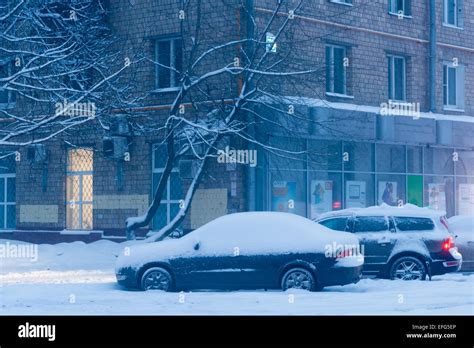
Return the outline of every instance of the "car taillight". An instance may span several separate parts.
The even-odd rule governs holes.
[[[454,242],[452,237],[449,237],[448,239],[443,242],[442,247],[443,250],[448,251],[455,246]]]

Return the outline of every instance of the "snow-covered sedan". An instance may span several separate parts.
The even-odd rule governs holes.
[[[169,291],[197,289],[270,289],[279,288],[284,290],[294,288],[312,291],[321,289],[325,286],[355,283],[360,279],[364,258],[359,252],[359,240],[350,233],[340,232],[336,233],[305,218],[291,214],[272,212],[253,212],[227,215],[214,220],[179,239],[168,239],[160,242],[139,244],[125,249],[123,254],[119,256],[116,265],[116,274],[118,283],[126,287],[145,290],[154,289]]]
[[[453,233],[457,236],[456,240],[456,244],[458,247],[460,252],[463,256],[463,263],[460,271],[467,271],[471,272],[474,271],[474,216],[470,215],[461,215],[459,216],[454,216],[448,219],[450,228]]]
[[[353,232],[360,240],[365,258],[363,274],[406,280],[424,280],[427,275],[438,275],[458,271],[462,264],[462,257],[455,245],[455,235],[450,232],[444,211],[438,211],[409,204],[401,207],[393,207],[385,205],[365,208],[353,208],[321,214],[315,221],[335,231]]]

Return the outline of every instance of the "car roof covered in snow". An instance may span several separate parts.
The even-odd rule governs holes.
[[[386,204],[381,204],[383,205],[364,208],[350,208],[321,214],[314,220],[320,220],[336,216],[386,216],[409,217],[427,217],[432,218],[441,217],[446,215],[445,211],[429,209],[430,208],[422,208],[412,204],[407,204],[399,207],[397,206],[390,206]]]

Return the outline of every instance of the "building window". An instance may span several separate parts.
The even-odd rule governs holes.
[[[277,48],[276,37],[274,34],[270,33],[266,33],[266,52],[271,53],[275,53],[277,52]]]
[[[15,92],[1,87],[1,84],[0,86],[0,108],[7,108],[14,107],[15,102],[16,100],[16,96]],[[12,75],[12,65],[11,63],[7,63],[5,64],[0,64],[0,79],[6,78]]]
[[[309,140],[308,145],[307,154],[308,168],[312,170],[334,170],[341,171],[342,167],[343,160],[342,151],[342,146],[341,142],[337,141],[317,140]]]
[[[374,175],[370,174],[362,173],[344,173],[344,185],[345,189],[344,193],[345,199],[345,208],[362,208],[366,207],[373,206],[375,202],[374,199],[375,195],[374,188]]]
[[[180,74],[182,70],[182,62],[183,58],[182,53],[183,50],[182,45],[182,40],[177,38],[157,40],[155,44],[156,70],[156,89],[162,89],[177,88],[180,80]]]
[[[451,63],[445,63],[443,66],[443,104],[445,108],[464,109],[464,79],[465,71],[464,66],[457,64],[456,66]]]
[[[16,188],[15,165],[15,155],[2,154],[0,161],[0,230],[14,229],[16,225]]]
[[[331,93],[343,95],[347,95],[347,73],[346,69],[347,63],[347,52],[346,48],[338,46],[328,45],[330,46],[326,46],[326,92],[330,94]]]
[[[66,221],[67,229],[74,230],[91,230],[93,227],[93,150],[86,148],[76,148],[68,150],[67,162],[67,186],[66,190],[67,200]]]
[[[424,174],[431,174],[454,175],[454,167],[453,154],[454,150],[449,148],[442,148],[430,147],[424,149]]]
[[[424,206],[428,207],[434,210],[446,211],[448,216],[453,216],[455,212],[454,205],[455,205],[454,192],[454,182],[453,177],[449,176],[425,176],[424,181]]]
[[[421,174],[423,170],[423,158],[422,154],[423,152],[422,147],[416,146],[407,146],[407,172],[410,173],[414,173]]]
[[[307,186],[308,190],[309,212],[308,216],[312,219],[317,218],[319,214],[335,210],[342,209],[343,206],[342,201],[343,194],[342,179],[342,173],[323,172],[317,171],[319,172],[308,171],[308,182]]]
[[[346,5],[351,5],[352,7],[352,0],[330,0],[331,3],[334,3]]]
[[[386,173],[404,173],[406,170],[405,152],[405,148],[403,145],[377,144],[376,152],[377,162],[377,172]]]
[[[306,195],[307,191],[306,184],[306,176],[305,172],[301,171],[286,170],[272,170],[270,174],[271,192],[271,210],[274,211],[291,213],[303,216],[307,216],[307,199]]]
[[[344,171],[355,172],[373,172],[375,168],[374,153],[374,144],[369,143],[353,142],[344,142],[342,155]]]
[[[377,174],[377,188],[376,186],[377,194],[377,205],[385,204],[391,206],[396,206],[400,204],[405,204],[406,202],[405,192],[406,192],[406,175],[382,174]]]
[[[459,27],[463,27],[463,7],[462,0],[444,0],[444,9],[443,24],[449,26]]]
[[[180,209],[179,204],[183,197],[183,185],[178,168],[174,168],[170,176],[158,210],[153,219],[152,228],[154,231],[158,231],[172,221],[173,219],[178,213]],[[159,183],[167,161],[167,154],[166,145],[160,145],[154,145],[153,150],[152,163],[153,166],[152,195],[153,196]]]
[[[389,74],[388,78],[389,84],[389,99],[397,101],[406,101],[406,60],[404,57],[396,56],[388,56],[388,70]]]
[[[389,0],[389,12],[392,14],[407,16],[411,16],[411,0]]]

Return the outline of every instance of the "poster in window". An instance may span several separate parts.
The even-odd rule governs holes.
[[[272,185],[272,211],[285,212],[292,212],[295,210],[291,208],[292,204],[291,203],[295,204],[296,198],[296,182],[284,181],[274,181]]]
[[[361,208],[366,207],[366,181],[346,181],[346,198],[345,196],[346,204],[346,208]]]
[[[458,215],[474,215],[474,184],[459,184],[458,195]]]
[[[386,204],[390,206],[394,206],[397,205],[398,198],[397,183],[396,181],[379,181],[378,184],[378,203],[379,205],[384,204]]]
[[[311,213],[311,218],[316,218],[319,214],[330,211],[332,210],[333,196],[333,182],[325,180],[312,180],[310,185]]]
[[[435,210],[439,210],[446,211],[446,199],[445,184],[443,183],[429,183],[428,186],[428,202],[429,206],[428,207]]]

